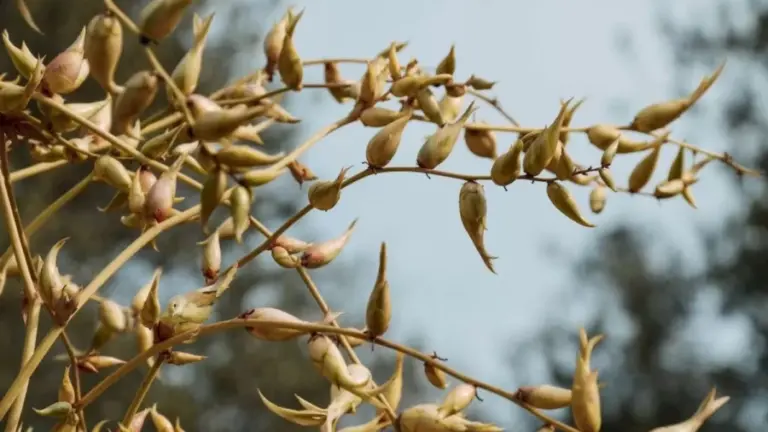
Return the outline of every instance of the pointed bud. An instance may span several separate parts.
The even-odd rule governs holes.
[[[600,214],[603,210],[606,204],[606,194],[605,187],[598,185],[596,185],[591,192],[589,198],[590,204],[590,208],[594,214]]]
[[[153,273],[151,280],[149,281],[137,291],[132,300],[131,307],[132,313],[135,317],[139,315],[148,297],[153,285],[158,284],[160,278],[162,274],[162,270],[158,267]]]
[[[535,176],[541,173],[550,163],[556,155],[559,144],[559,137],[564,117],[567,113],[570,101],[566,103],[562,104],[557,116],[553,123],[536,136],[525,153],[523,161],[523,169],[528,175]]]
[[[713,387],[699,406],[696,412],[688,419],[682,422],[672,425],[664,427],[654,428],[651,432],[697,432],[709,418],[731,399],[727,396],[716,398],[716,391]]]
[[[492,256],[486,251],[484,243],[484,234],[487,229],[486,225],[487,219],[487,205],[484,193],[484,188],[481,184],[467,180],[461,187],[459,197],[459,212],[462,223],[472,242],[486,266],[491,272],[495,274],[492,262],[496,257]]]
[[[113,301],[106,299],[99,304],[99,318],[101,324],[115,332],[122,332],[126,330],[127,326],[127,318],[121,306]]]
[[[58,401],[61,402],[74,403],[76,395],[75,394],[75,390],[69,375],[70,369],[69,365],[64,368],[64,372],[61,384],[60,384],[58,392]]]
[[[273,243],[273,247],[281,247],[285,249],[290,253],[297,253],[302,252],[309,248],[312,244],[303,241],[286,235],[282,234],[276,238]]]
[[[357,100],[357,104],[363,108],[373,107],[382,95],[382,90],[380,82],[378,79],[378,71],[373,61],[367,63],[366,71],[360,82],[360,88]]]
[[[574,199],[567,189],[557,182],[551,182],[547,184],[546,192],[548,197],[552,203],[559,211],[570,219],[579,224],[586,227],[595,227],[595,225],[586,220],[581,214]]]
[[[206,359],[206,356],[199,355],[183,352],[177,351],[173,351],[168,362],[170,364],[179,366],[189,364],[196,363]]]
[[[193,23],[193,33],[194,37],[193,44],[171,73],[171,79],[179,90],[186,96],[192,94],[197,87],[201,69],[202,68],[203,52],[214,14],[210,15],[203,20],[195,13]],[[174,104],[175,98],[170,86],[166,86],[167,99]]]
[[[120,432],[141,432],[142,429],[145,422],[146,418],[149,414],[150,408],[146,408],[133,415],[128,426],[125,431]]]
[[[88,76],[90,70],[88,61],[84,57],[84,45],[86,30],[84,27],[80,33],[77,39],[69,48],[58,55],[47,65],[43,78],[42,86],[50,93],[57,94],[67,94],[73,92],[79,88]]]
[[[352,168],[348,167],[341,170],[336,179],[332,181],[319,181],[312,184],[308,190],[308,199],[311,206],[316,209],[326,211],[331,209],[339,202],[346,173]]]
[[[42,298],[48,305],[54,305],[62,295],[62,291],[64,287],[64,281],[59,271],[57,263],[58,254],[60,250],[69,238],[64,238],[55,243],[46,256],[39,278],[39,287]]]
[[[141,168],[139,168],[136,172],[132,180],[128,195],[128,207],[131,213],[142,215],[146,200],[146,194],[143,189],[142,185]]]
[[[422,89],[430,85],[443,85],[452,81],[453,77],[448,74],[433,75],[435,76],[421,75],[406,76],[394,82],[389,90],[391,94],[396,97],[416,97],[418,92]]]
[[[200,203],[201,207],[200,214],[200,221],[203,227],[204,232],[207,232],[207,225],[210,217],[222,200],[227,187],[227,174],[224,170],[216,168],[207,177],[203,185],[201,192]]]
[[[297,183],[301,186],[304,182],[317,180],[318,178],[315,173],[311,171],[309,167],[296,160],[295,160],[288,164],[288,168],[292,176]]]
[[[241,176],[240,180],[242,183],[251,187],[256,187],[264,185],[274,180],[284,173],[287,169],[275,169],[270,167],[265,169],[257,169],[248,171]]]
[[[477,394],[476,387],[472,385],[464,383],[460,383],[453,388],[444,399],[438,410],[446,416],[449,416],[461,412],[468,407]]]
[[[264,115],[268,111],[268,107],[259,105],[251,108],[248,108],[243,105],[239,105],[232,108],[207,111],[200,113],[191,131],[196,139],[211,142],[218,141],[235,133],[241,126],[254,119]]]
[[[290,15],[286,13],[281,20],[274,24],[264,39],[263,48],[266,59],[265,71],[267,76],[268,81],[272,81],[274,73],[277,67],[278,61],[282,50]]]
[[[221,250],[219,232],[215,230],[207,239],[199,244],[203,246],[203,253],[201,269],[203,276],[207,283],[212,283],[217,279],[221,265],[222,258],[221,255],[222,254]]]
[[[321,334],[316,334],[311,337],[308,344],[310,359],[317,370],[327,379],[332,383],[346,389],[351,388],[359,388],[367,385],[370,381],[370,377],[352,377],[342,354],[334,342],[326,336]]]
[[[402,135],[407,125],[411,118],[411,114],[409,113],[385,126],[374,135],[369,142],[366,149],[366,160],[370,167],[375,168],[382,168],[389,164],[396,153],[402,139]]]
[[[471,87],[475,90],[481,91],[486,90],[491,90],[496,83],[495,81],[489,81],[485,79],[478,77],[472,74],[465,84]]]
[[[37,58],[32,54],[23,42],[21,48],[12,44],[7,30],[3,30],[2,37],[4,45],[8,53],[12,63],[21,76],[27,79],[32,75],[36,67],[37,62]]]
[[[167,417],[158,412],[155,403],[150,410],[150,414],[152,422],[158,432],[174,432],[174,426]]]
[[[374,107],[376,106],[364,109],[360,116],[360,121],[364,126],[373,127],[384,127],[401,118],[408,115],[407,113],[391,110],[386,108]]]
[[[162,271],[158,268],[154,274],[147,297],[142,307],[139,315],[142,325],[151,329],[158,322],[161,311],[161,309],[158,292],[160,278]]]
[[[660,154],[661,146],[657,146],[645,157],[636,165],[630,175],[628,186],[629,191],[634,193],[640,191],[649,181],[657,165]]]
[[[72,406],[69,402],[59,401],[61,402],[56,402],[42,409],[33,408],[34,411],[39,415],[47,417],[56,417],[61,418],[65,417],[72,412]]]
[[[686,189],[687,185],[685,183],[682,179],[676,179],[672,180],[665,181],[656,186],[654,193],[654,197],[661,199],[671,198],[682,193]]]
[[[440,106],[432,91],[428,88],[424,88],[419,90],[416,97],[419,108],[429,120],[439,126],[443,126],[445,123]]]
[[[324,62],[324,80],[325,84],[332,85],[327,89],[331,95],[338,103],[342,103],[351,98],[348,88],[338,86],[347,83],[342,77],[337,64],[333,62]]]
[[[391,318],[392,308],[390,294],[389,283],[386,277],[386,244],[382,243],[380,250],[378,275],[373,289],[368,300],[366,312],[366,325],[368,330],[368,334],[373,338],[383,335],[389,327]]]
[[[459,119],[452,123],[448,123],[441,127],[427,139],[420,149],[417,156],[417,164],[420,168],[433,169],[445,161],[452,151],[465,124],[468,120],[470,116],[476,109],[473,101]]]
[[[441,99],[439,103],[439,107],[444,121],[448,122],[452,122],[458,117],[461,112],[461,108],[463,103],[463,97],[453,97],[446,93]]]
[[[393,41],[387,51],[388,66],[390,75],[393,80],[399,80],[402,76],[401,66],[397,55],[397,43]]]
[[[571,404],[571,390],[559,387],[548,385],[532,386],[520,387],[516,393],[516,397],[521,401],[530,405],[536,408],[549,410],[550,409],[557,409],[566,407]]]
[[[277,65],[281,80],[285,85],[293,90],[298,91],[302,89],[303,73],[303,66],[302,61],[296,49],[293,37],[296,26],[305,11],[300,12],[294,16],[289,9],[288,14],[289,18],[287,23],[285,36],[283,40],[283,45],[279,55]]]
[[[238,243],[242,243],[242,237],[243,235],[250,225],[250,213],[253,200],[252,194],[249,188],[240,185],[235,187],[230,197],[231,203],[231,213],[234,225],[234,232],[235,238]]]
[[[152,42],[158,42],[173,32],[180,22],[184,14],[185,10],[192,2],[192,0],[153,0],[140,12],[139,27],[143,45]]]
[[[139,117],[152,103],[156,95],[159,84],[158,76],[153,72],[144,71],[139,71],[132,75],[126,83],[124,89],[116,98],[113,115],[112,129],[112,133],[118,135],[128,135],[132,133],[131,129]],[[164,0],[154,0],[155,2]]]
[[[436,69],[436,74],[446,74],[453,75],[455,72],[456,66],[455,45],[451,45],[449,52],[445,57],[441,60]]]
[[[271,321],[302,324],[311,324],[308,322],[300,319],[291,314],[275,308],[260,308],[252,309],[240,315],[239,318],[255,321]],[[251,327],[245,329],[253,336],[259,339],[267,341],[284,341],[296,338],[309,333],[305,331],[278,327],[258,326]],[[327,317],[321,323],[326,324],[334,320],[339,314],[332,314]]]
[[[574,379],[572,390],[572,394],[571,409],[574,421],[579,430],[585,432],[599,432],[602,424],[599,389],[597,381],[598,377],[598,371],[593,371],[586,376],[583,380]]]
[[[155,182],[147,193],[144,208],[144,215],[158,222],[162,222],[172,215],[174,201],[176,196],[177,178],[186,156],[182,154],[171,166],[168,171],[162,173],[158,180]]]
[[[106,368],[118,366],[125,364],[126,362],[123,360],[115,357],[98,355],[91,355],[80,359],[81,362],[88,365],[98,371]]]
[[[84,55],[89,64],[91,77],[95,79],[104,90],[111,94],[118,94],[121,90],[114,80],[114,75],[123,49],[123,34],[120,20],[109,12],[105,12],[94,16],[88,24],[84,48]]]
[[[673,180],[682,178],[683,173],[685,165],[685,147],[680,147],[677,154],[670,167],[668,174],[667,180]]]
[[[471,129],[465,129],[464,139],[469,150],[475,155],[479,157],[493,159],[497,158],[496,143],[496,138],[494,132],[489,130]],[[478,124],[486,124],[481,122]]]
[[[280,246],[276,246],[271,249],[271,255],[275,262],[279,265],[284,268],[297,268],[301,266],[301,259],[297,256],[291,254],[288,250]]]
[[[214,156],[215,160],[220,164],[235,168],[248,168],[252,167],[273,164],[281,159],[286,155],[282,152],[271,155],[245,145],[230,145],[219,150]]]
[[[448,384],[446,377],[443,371],[439,369],[428,363],[424,363],[424,371],[425,375],[430,383],[435,387],[439,389],[443,389],[447,388]]]
[[[341,236],[321,243],[312,244],[309,248],[304,251],[301,260],[302,266],[306,268],[317,268],[325,266],[334,260],[341,252],[344,247],[347,243],[357,223],[357,219],[355,219]]]
[[[100,322],[97,326],[97,328],[91,340],[91,344],[89,350],[91,353],[99,351],[104,346],[111,340],[116,333],[108,327],[107,327]]]

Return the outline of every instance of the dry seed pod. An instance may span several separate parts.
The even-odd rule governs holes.
[[[195,14],[193,18],[193,30],[194,40],[191,47],[174,69],[171,74],[171,78],[175,85],[183,94],[187,96],[193,93],[197,86],[202,66],[203,52],[206,43],[207,37],[214,14],[210,15],[204,19]],[[173,104],[175,100],[175,96],[172,91],[170,86],[166,86],[167,100]]]
[[[162,274],[162,270],[159,268],[154,271],[151,279],[142,287],[137,291],[132,300],[131,305],[131,309],[133,316],[137,316],[140,314],[153,286],[159,284],[159,280]]]
[[[464,126],[471,115],[476,109],[473,100],[462,115],[455,121],[451,123],[447,123],[430,136],[427,139],[420,149],[417,156],[417,164],[420,168],[429,169],[434,169],[446,160],[452,151]]]
[[[444,372],[430,364],[425,362],[424,365],[424,371],[425,375],[430,383],[435,387],[439,389],[443,389],[447,388],[448,384]]]
[[[444,399],[439,408],[439,410],[443,415],[448,416],[461,412],[468,407],[477,394],[476,387],[466,383],[460,383],[453,388]]]
[[[126,330],[128,322],[125,314],[121,306],[113,301],[106,299],[99,304],[99,315],[100,323],[114,332],[122,332]]]
[[[286,155],[282,152],[271,155],[245,145],[231,145],[221,149],[215,153],[214,158],[219,164],[235,168],[248,168],[252,167],[272,164],[282,159]]]
[[[575,164],[568,154],[564,148],[564,144],[559,143],[559,147],[561,147],[561,153],[558,158],[557,163],[552,170],[556,175],[559,180],[570,180],[576,170]]]
[[[600,214],[603,210],[606,204],[606,195],[605,188],[600,185],[596,185],[592,190],[589,196],[590,208],[594,214]]]
[[[91,343],[88,353],[94,353],[99,351],[116,335],[113,331],[101,323],[99,323],[91,339]]]
[[[288,164],[288,168],[292,176],[297,183],[301,186],[304,182],[317,180],[318,177],[312,172],[310,168],[298,161],[295,160]]]
[[[141,177],[141,168],[139,168],[135,174],[134,174],[128,194],[128,207],[132,214],[142,214],[145,206],[146,198],[146,194],[142,188]]]
[[[493,159],[497,158],[496,139],[494,132],[489,130],[473,129],[465,129],[464,139],[469,150],[475,155],[479,157]],[[478,124],[486,124],[481,122]]]
[[[558,147],[562,147],[559,141],[560,132],[563,120],[568,110],[571,98],[566,103],[562,104],[557,116],[552,124],[539,133],[526,151],[523,160],[523,169],[529,175],[534,176],[540,174],[550,163],[556,154]]]
[[[251,187],[257,187],[269,183],[278,177],[287,170],[283,169],[265,168],[267,169],[259,169],[247,171],[240,178],[240,182]]]
[[[232,192],[230,199],[231,201],[231,214],[234,225],[234,233],[237,243],[242,243],[242,237],[243,235],[250,225],[250,212],[253,201],[253,197],[250,189],[239,184]]]
[[[44,301],[53,306],[61,297],[65,282],[59,271],[57,263],[58,254],[60,250],[69,238],[63,238],[53,245],[46,256],[39,276],[39,285],[40,293]]]
[[[546,189],[548,197],[552,203],[559,211],[570,219],[579,224],[586,227],[595,227],[595,225],[586,220],[580,213],[575,201],[567,189],[557,182],[549,182]]]
[[[362,111],[360,118],[361,123],[365,126],[372,127],[383,127],[388,125],[400,118],[409,114],[408,113],[395,111],[386,108],[376,107],[371,107]]]
[[[562,128],[565,129],[569,127],[576,110],[582,105],[585,99],[581,99],[571,106],[567,111],[563,119]],[[558,139],[562,142],[563,146],[567,145],[569,140],[570,134],[568,131],[561,131]],[[565,104],[568,102],[561,99],[560,102],[561,104]]]
[[[656,186],[654,193],[654,197],[661,199],[670,198],[675,196],[681,194],[686,187],[685,182],[681,179],[674,179],[665,181]]]
[[[2,37],[4,45],[8,53],[12,63],[21,76],[27,79],[31,76],[36,67],[37,59],[29,50],[24,42],[21,47],[17,47],[10,41],[8,31],[3,29]]]
[[[140,42],[145,45],[151,42],[157,43],[174,31],[180,22],[186,9],[192,2],[192,0],[152,0],[140,13],[139,27],[141,36]]]
[[[496,83],[495,81],[489,81],[474,75],[471,75],[465,84],[473,88],[473,89],[481,91],[486,90],[491,90]]]
[[[618,150],[620,139],[618,136],[604,151],[601,157],[601,167],[607,167],[611,165],[616,154]]]
[[[440,62],[436,68],[436,74],[447,74],[451,75],[455,74],[456,64],[455,45],[451,45],[449,52]]]
[[[123,49],[123,36],[121,22],[110,11],[96,15],[92,18],[87,27],[84,45],[84,56],[90,66],[90,76],[94,78],[105,91],[116,96],[122,89],[114,82],[114,75]]]
[[[200,202],[201,207],[200,214],[200,219],[204,232],[207,232],[207,224],[211,215],[219,204],[220,204],[227,187],[227,175],[225,171],[220,169],[214,169],[207,177],[202,187]]]
[[[272,81],[274,73],[277,67],[279,57],[282,50],[290,15],[290,9],[278,22],[274,24],[264,39],[263,48],[266,59],[266,65],[264,69],[267,76],[268,81]]]
[[[261,105],[249,108],[243,105],[239,105],[232,108],[207,111],[200,114],[191,130],[192,134],[196,139],[209,142],[215,142],[234,134],[237,130],[248,122],[258,117],[265,115],[269,108]]]
[[[637,113],[629,127],[633,130],[640,132],[648,133],[663,128],[678,118],[703,96],[706,91],[713,85],[722,72],[725,66],[725,61],[711,75],[704,77],[697,88],[688,96],[684,98],[653,104],[644,108]]]
[[[47,66],[44,73],[42,85],[45,90],[49,93],[58,94],[67,94],[73,92],[79,88],[88,76],[90,70],[89,63],[84,56],[84,45],[86,32],[86,28],[83,28],[74,43],[64,51],[56,56]]]
[[[377,102],[380,97],[382,92],[377,76],[377,71],[374,62],[370,61],[367,65],[366,70],[360,82],[360,88],[357,103],[361,108],[367,108],[372,106]]]
[[[393,41],[390,46],[387,53],[389,73],[393,80],[399,80],[402,76],[401,66],[397,55],[397,43]]]
[[[112,123],[112,133],[119,135],[130,135],[132,127],[140,115],[150,106],[154,99],[158,88],[159,82],[157,75],[153,72],[145,71],[140,71],[132,75],[125,84],[125,88],[117,97],[115,101]],[[155,2],[164,0],[154,0]]]
[[[22,111],[26,108],[35,92],[41,84],[44,74],[42,59],[38,59],[36,66],[28,82],[23,87],[10,83],[0,87],[0,113],[8,113]]]
[[[271,255],[275,262],[279,265],[284,268],[297,268],[301,266],[301,261],[299,257],[291,254],[288,250],[280,246],[276,246],[271,249]]]
[[[352,168],[348,167],[342,169],[334,181],[319,181],[312,184],[308,190],[308,199],[311,206],[316,209],[326,211],[330,210],[339,202],[346,173]]]
[[[184,352],[177,351],[173,351],[167,363],[178,366],[195,363],[205,360],[207,356],[198,355]]]
[[[392,308],[390,296],[389,283],[386,277],[386,244],[382,243],[380,250],[379,267],[376,282],[368,300],[366,312],[366,323],[368,334],[373,338],[383,335],[389,327],[391,316]]]
[[[338,103],[343,103],[349,99],[356,99],[351,97],[348,87],[341,87],[342,84],[348,84],[348,82],[343,79],[336,63],[334,62],[324,62],[324,83],[334,86],[327,87],[329,92]]]
[[[685,147],[680,147],[677,154],[670,167],[668,175],[667,180],[673,180],[682,178],[685,165]]]
[[[294,16],[289,9],[288,14],[289,19],[286,28],[286,32],[280,52],[277,65],[281,80],[285,85],[293,90],[298,91],[302,89],[303,73],[303,64],[294,43],[293,37],[296,27],[304,12],[303,10]]]
[[[458,117],[461,112],[461,108],[463,103],[463,97],[452,97],[446,93],[443,96],[439,102],[440,111],[443,117],[444,121],[448,122],[452,122]]]
[[[612,175],[610,170],[607,168],[600,168],[598,172],[600,177],[608,188],[615,192],[616,190],[615,182]]]
[[[485,265],[492,273],[496,273],[491,262],[498,257],[491,256],[486,250],[484,243],[484,234],[487,229],[487,205],[484,193],[484,188],[481,184],[471,181],[467,181],[461,186],[459,197],[459,211],[461,220],[464,227]]]
[[[58,401],[63,402],[74,403],[75,399],[75,390],[69,375],[70,370],[70,366],[68,364],[64,369],[64,373],[62,379],[58,392]]]
[[[39,415],[47,417],[64,417],[72,412],[72,406],[69,402],[59,401],[61,402],[56,402],[42,409],[33,408],[34,411]]]
[[[145,301],[141,308],[139,315],[140,321],[142,325],[151,330],[159,320],[161,311],[158,293],[159,287],[159,282],[161,274],[161,270],[157,269],[151,283],[150,288]]]
[[[303,252],[313,244],[304,241],[282,234],[274,240],[273,245],[281,247],[286,249],[290,253],[294,253]]]
[[[572,394],[571,390],[559,387],[548,385],[541,385],[539,386],[532,386],[520,387],[516,393],[516,397],[521,401],[526,403],[536,408],[549,410],[567,407],[571,404]]]
[[[445,123],[439,104],[429,88],[423,88],[418,92],[416,97],[421,110],[428,119],[439,126],[443,126]]]
[[[599,390],[597,381],[598,377],[598,371],[593,371],[587,375],[585,379],[577,381],[575,378],[572,390],[572,397],[571,406],[574,422],[581,432],[599,432],[602,424]]]
[[[661,146],[657,146],[635,166],[629,177],[628,186],[629,191],[635,193],[641,190],[649,181],[656,167],[660,154]]]
[[[274,308],[264,307],[249,310],[239,316],[238,318],[254,321],[260,320],[265,321],[274,321],[299,324],[312,324],[284,311]],[[303,330],[299,330],[277,327],[261,326],[245,327],[247,332],[258,339],[269,341],[287,341],[309,333]],[[317,324],[327,325],[334,321],[340,314],[337,313],[331,313]]]
[[[172,164],[168,171],[162,173],[158,180],[155,182],[147,193],[144,208],[144,216],[154,219],[157,223],[162,222],[173,214],[173,205],[175,201],[176,195],[177,177],[186,156],[182,155]]]
[[[157,411],[156,403],[151,408],[150,412],[150,416],[153,424],[158,432],[174,432],[174,427],[168,418],[163,415]]]
[[[326,265],[333,261],[340,253],[348,241],[358,220],[356,218],[348,227],[346,231],[339,237],[324,242],[313,244],[302,253],[301,260],[302,266],[306,268],[318,268]]]
[[[649,432],[697,432],[709,418],[731,399],[727,396],[716,398],[716,389],[712,388],[700,405],[695,413],[688,419],[682,422],[672,425],[663,427],[655,428]]]
[[[390,93],[396,97],[415,97],[420,90],[430,85],[444,85],[452,80],[452,76],[448,74],[442,74],[433,76],[420,75],[406,76],[394,82],[390,88]]]
[[[381,129],[372,137],[367,146],[366,151],[366,160],[371,168],[382,168],[389,164],[396,153],[400,144],[404,130],[411,118],[411,112],[388,124]]]
[[[326,336],[321,334],[316,334],[310,338],[308,345],[309,353],[312,363],[321,374],[333,384],[345,389],[354,388],[360,388],[366,385],[370,382],[370,376],[360,377],[352,377],[343,356],[334,342]]]
[[[217,230],[204,241],[197,244],[203,246],[203,250],[201,271],[205,279],[206,283],[212,283],[217,279],[221,265],[222,256],[219,233]]]

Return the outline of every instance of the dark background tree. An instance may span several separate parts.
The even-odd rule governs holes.
[[[608,339],[597,349],[594,361],[606,386],[603,392],[604,431],[639,432],[684,420],[692,414],[710,387],[715,386],[721,394],[731,396],[730,402],[705,424],[701,431],[764,431],[767,420],[768,406],[765,396],[768,391],[768,323],[766,319],[768,264],[768,177],[748,182],[761,187],[747,189],[731,171],[718,167],[740,200],[724,228],[699,230],[705,246],[703,271],[686,271],[686,252],[663,235],[663,229],[642,228],[631,222],[618,226],[595,240],[589,256],[578,259],[573,271],[577,287],[567,302],[573,304],[588,291],[600,300],[588,333],[605,333]],[[755,0],[747,2],[706,2],[686,8],[686,16],[717,15],[715,27],[694,19],[690,25],[668,14],[668,5],[658,1],[658,16],[673,51],[681,78],[690,79],[688,72],[694,67],[713,68],[725,58],[729,58],[728,75],[741,78],[717,83],[727,87],[725,104],[718,107],[729,150],[737,160],[768,173],[768,119],[759,104],[768,96],[762,83],[768,74],[768,1]],[[714,293],[722,299],[713,319],[747,319],[749,348],[734,361],[715,361],[716,346],[713,341],[704,353],[695,350],[680,337],[681,331],[701,315],[693,303]],[[536,354],[513,355],[517,365],[544,359],[556,384],[570,386],[576,349],[576,335],[570,326],[548,329],[532,338],[527,350],[516,346],[516,351]],[[745,6],[750,13],[736,16]],[[697,337],[707,340],[700,332]]]
[[[294,393],[318,404],[328,403],[329,385],[312,370],[303,348],[304,341],[265,344],[252,338],[242,331],[201,339],[186,350],[210,356],[206,362],[180,368],[167,365],[145,401],[158,403],[158,408],[172,419],[178,416],[186,430],[224,431],[297,430],[302,429],[267,412],[257,394],[257,388],[276,403],[295,406]],[[232,2],[197,1],[176,32],[155,49],[161,61],[169,70],[180,60],[190,43],[192,11],[205,15],[215,9],[214,25],[230,29],[208,38],[198,93],[208,94],[234,77],[236,54],[261,52],[262,36],[285,6],[276,1],[245,2],[239,5]],[[119,214],[97,212],[95,207],[107,205],[113,191],[99,183],[93,184],[32,239],[32,253],[43,254],[61,237],[71,237],[62,252],[61,268],[78,282],[84,284],[138,234],[119,222]],[[125,302],[151,278],[152,268],[162,266],[161,298],[203,285],[199,272],[199,250],[191,245],[202,239],[198,226],[185,226],[163,234],[158,241],[159,253],[147,248],[132,260],[140,264],[123,270],[99,292]],[[101,2],[29,1],[30,10],[45,36],[37,34],[22,22],[13,1],[0,2],[0,27],[7,29],[15,45],[25,41],[33,52],[50,59],[71,44],[91,17],[102,10]],[[215,308],[218,316],[228,319],[253,306],[274,306],[305,318],[321,318],[316,306],[296,273],[254,263],[239,272],[237,281]],[[25,223],[91,171],[90,161],[76,166],[67,166],[14,184]],[[21,284],[10,279],[0,300],[0,345],[5,350],[0,359],[0,388],[7,388],[18,372],[23,338],[20,319]],[[32,378],[22,420],[36,428],[51,424],[33,413],[31,407],[43,407],[54,401],[65,363],[49,360],[45,360]],[[121,420],[146,368],[135,371],[110,389],[86,411],[91,425],[100,419]],[[298,208],[299,188],[287,183],[283,189],[261,192],[252,213],[270,226],[293,214]],[[124,29],[126,36],[116,81],[123,82],[139,68],[150,68],[136,40]],[[91,304],[67,329],[76,347],[86,350],[96,323],[95,307]],[[103,353],[128,360],[136,353],[132,334],[110,341]],[[270,150],[277,150],[278,143],[293,143],[296,127],[272,130],[262,135]],[[244,247],[230,242],[224,243],[226,265],[263,239],[251,232]],[[103,99],[103,91],[90,79],[69,101],[89,101]],[[381,383],[392,369],[392,354],[376,361],[375,375]],[[32,163],[22,150],[10,154],[14,170]],[[83,374],[85,391],[95,385],[109,370],[95,375]],[[0,71],[14,71],[6,54],[0,55]],[[180,194],[196,203],[197,193],[180,185]],[[123,5],[135,17],[143,4]],[[44,334],[49,324],[44,312],[40,333]],[[218,210],[212,223],[222,221],[225,211]],[[53,354],[64,354],[63,346],[57,346]],[[156,100],[165,102],[162,90]],[[254,294],[258,294],[259,304],[253,304]],[[294,99],[285,98],[287,109]],[[147,111],[156,112],[161,103]],[[2,243],[4,249],[9,244],[5,237]]]

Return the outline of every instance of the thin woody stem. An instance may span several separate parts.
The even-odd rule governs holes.
[[[151,385],[157,376],[163,363],[165,362],[165,357],[160,354],[152,365],[146,375],[135,395],[121,423],[123,426],[127,426],[138,410],[146,395],[149,391]]]

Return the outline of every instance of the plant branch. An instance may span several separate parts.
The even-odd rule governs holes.
[[[150,368],[136,393],[121,423],[124,426],[128,426],[131,420],[139,408],[161,368],[165,361],[165,356],[159,355]]]
[[[30,360],[35,349],[38,334],[40,313],[42,303],[39,297],[35,296],[27,302],[26,309],[26,322],[24,343],[23,348],[20,369]],[[13,405],[6,424],[5,432],[17,432],[18,427],[23,409],[28,388],[29,382],[24,383],[19,395]]]

